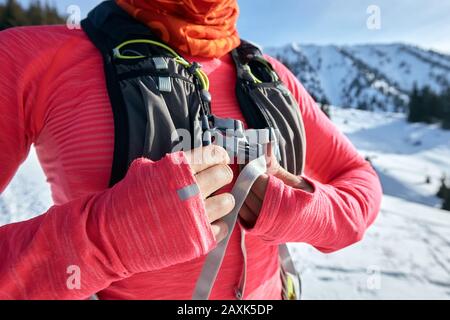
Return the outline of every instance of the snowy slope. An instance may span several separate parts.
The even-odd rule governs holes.
[[[309,246],[301,244],[291,244],[290,249],[295,256],[297,268],[302,272],[304,299],[450,299],[450,214],[438,210],[404,201],[394,197],[386,196],[383,201],[382,210],[376,222],[366,235],[363,241],[351,247],[330,255],[324,255]]]
[[[431,51],[427,51],[418,47],[401,44],[377,45],[333,46],[302,45],[294,43],[280,48],[266,48],[266,52],[280,60],[290,67],[306,88],[319,101],[326,101],[334,105],[345,106],[367,110],[404,111],[408,101],[408,95],[415,83],[420,88],[426,85],[439,93],[450,87],[450,56]]]
[[[406,200],[432,206],[440,206],[441,202],[435,195],[439,187],[441,178],[444,174],[450,178],[450,131],[440,130],[437,125],[415,124],[406,123],[404,114],[388,113],[380,113],[332,107],[331,112],[332,120],[349,138],[363,156],[369,157],[376,168],[382,181],[385,194],[402,198]],[[431,179],[429,184],[425,183],[427,176]]]
[[[0,196],[0,225],[11,223],[28,219],[46,211],[51,206],[52,202],[50,189],[45,177],[39,164],[34,148],[32,148],[27,160],[20,168],[17,174],[4,192]]]
[[[401,114],[377,113],[348,109],[332,108],[332,119],[353,142],[364,156],[370,156],[381,177],[386,194],[379,217],[362,242],[334,254],[325,255],[304,244],[291,244],[290,248],[294,253],[297,266],[302,272],[304,285],[304,299],[414,299],[423,298],[450,299],[450,213],[430,207],[440,205],[440,200],[433,196],[437,191],[439,179],[444,171],[450,177],[450,133],[428,125],[409,125]],[[0,225],[26,219],[43,212],[51,205],[50,193],[33,151],[8,188],[0,197]],[[425,175],[431,175],[431,184],[425,184]]]

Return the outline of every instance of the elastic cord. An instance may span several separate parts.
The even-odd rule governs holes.
[[[129,56],[121,54],[121,49],[131,44],[137,44],[142,43],[154,45],[158,46],[166,50],[173,56],[175,61],[183,66],[188,69],[193,67],[193,64],[190,63],[178,54],[178,53],[168,46],[160,42],[152,40],[146,39],[134,39],[122,43],[113,49],[114,57],[117,59],[131,60],[136,59],[142,59],[147,57],[143,55]],[[200,68],[196,68],[194,75],[198,78],[203,89],[209,91],[210,84],[209,79],[205,72]]]

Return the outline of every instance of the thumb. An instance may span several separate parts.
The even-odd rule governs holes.
[[[302,178],[291,173],[284,169],[283,167],[279,166],[277,171],[275,173],[271,174],[276,177],[282,181],[287,185],[296,188],[300,188],[303,180]]]
[[[267,170],[267,174],[277,177],[287,185],[291,187],[304,190],[312,193],[314,190],[312,186],[305,180],[302,177],[294,175],[282,167],[279,163],[275,155],[274,149],[273,149],[272,145],[269,145],[266,154]]]

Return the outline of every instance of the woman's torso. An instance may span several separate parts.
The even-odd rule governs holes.
[[[70,30],[62,26],[52,27],[24,28],[16,33],[19,46],[21,42],[24,50],[33,49],[32,61],[24,61],[26,69],[24,80],[28,89],[24,98],[29,113],[28,120],[35,134],[33,138],[40,161],[51,187],[55,204],[62,204],[76,198],[107,189],[110,177],[114,145],[114,125],[112,112],[106,89],[101,56],[81,30]],[[103,299],[190,299],[197,278],[205,257],[161,270],[135,275],[128,279],[113,284],[98,295]],[[281,284],[279,275],[278,248],[274,246],[269,246],[257,237],[246,236],[248,269],[246,298],[277,299],[281,298]],[[236,77],[234,66],[230,57],[226,56],[220,59],[200,60],[211,81],[212,111],[219,116],[244,120],[234,93]],[[242,259],[240,245],[240,229],[236,228],[233,233],[227,253],[212,294],[212,299],[234,299],[234,287],[238,284],[242,268]]]

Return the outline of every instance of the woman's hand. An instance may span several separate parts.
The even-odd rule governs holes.
[[[268,148],[269,150],[266,161],[267,161],[267,173],[258,178],[251,190],[239,214],[243,223],[244,223],[246,227],[250,228],[254,227],[261,211],[263,203],[265,197],[270,175],[277,177],[288,186],[306,191],[312,193],[314,190],[312,186],[301,177],[292,174],[284,169],[279,163],[271,150],[273,148]]]
[[[232,182],[233,178],[233,172],[229,166],[230,160],[227,152],[223,148],[212,145],[211,146],[195,149],[185,153],[189,164],[194,174],[203,199],[205,202],[205,208],[215,237],[218,243],[228,235],[228,228],[226,223],[221,219],[232,211],[235,205],[235,198],[229,193],[212,196],[218,190]]]

